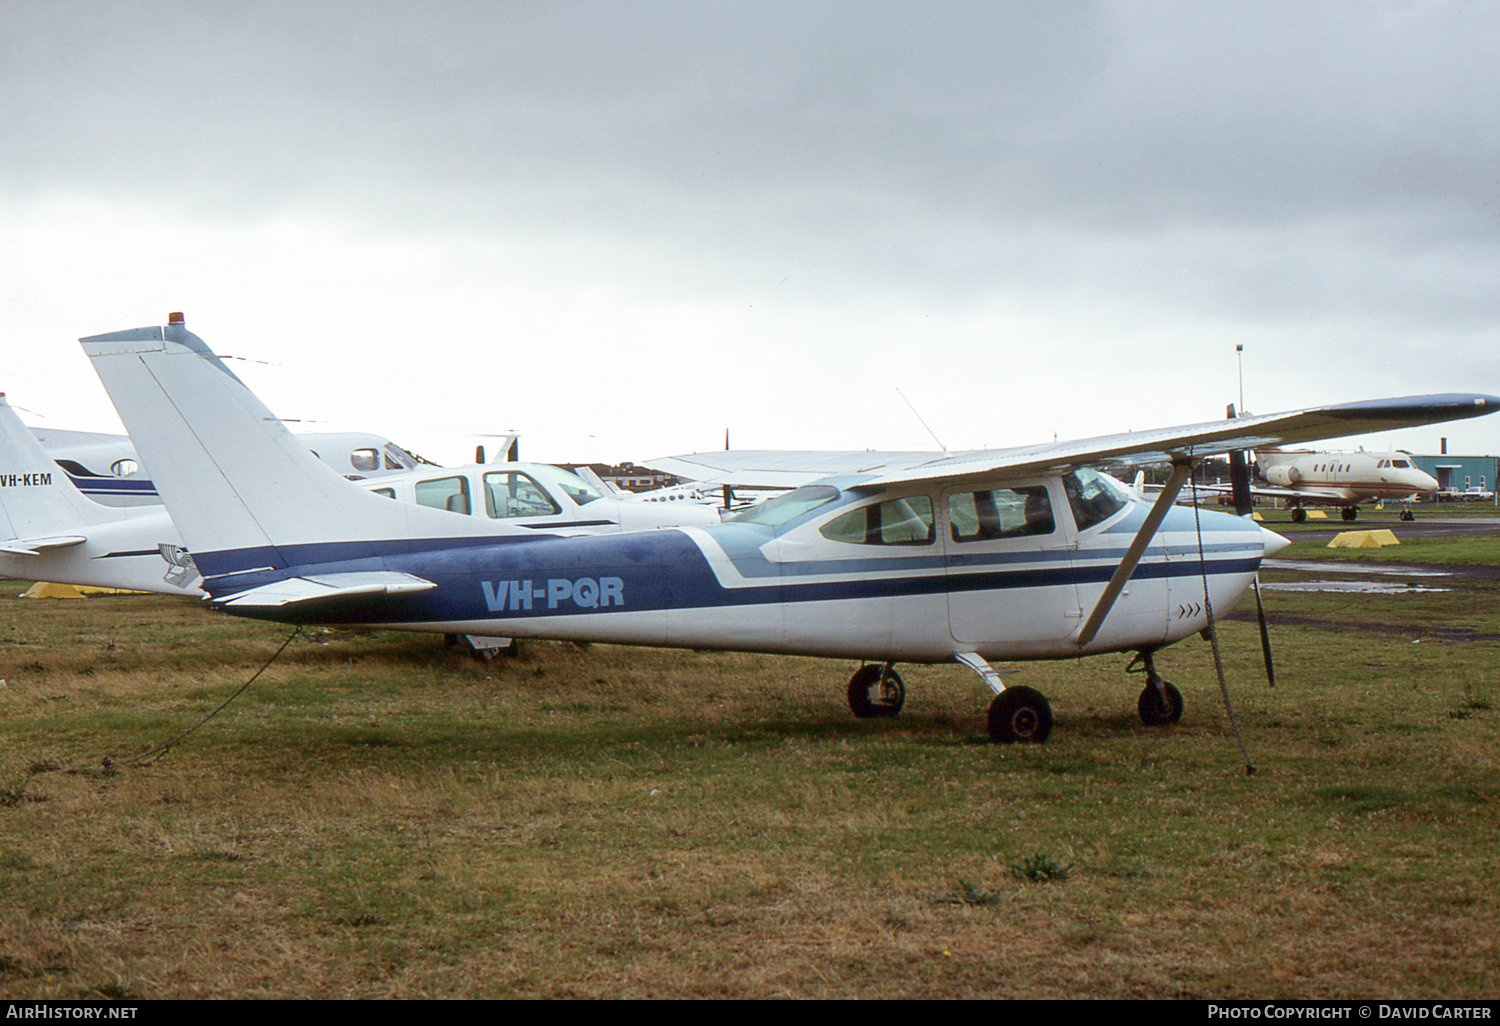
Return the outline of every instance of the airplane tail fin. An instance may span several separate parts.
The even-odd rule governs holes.
[[[391,500],[351,484],[312,455],[200,338],[188,331],[178,314],[165,326],[138,328],[80,339],[186,543],[207,579],[256,571],[276,571],[310,561],[307,546],[316,546],[319,561],[379,559],[385,550],[379,542],[395,539],[446,538],[507,533],[503,525]]]
[[[123,509],[104,506],[89,499],[79,491],[9,404],[4,394],[0,392],[0,543],[49,538],[57,535],[85,533],[88,527],[125,520],[130,516]]]

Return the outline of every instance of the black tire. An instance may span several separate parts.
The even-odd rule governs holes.
[[[852,676],[848,688],[848,701],[850,709],[857,718],[894,718],[899,714],[904,704],[904,685],[899,675],[893,669],[886,672],[882,683],[882,664],[865,664]]]
[[[1157,726],[1174,724],[1180,721],[1184,706],[1182,695],[1176,687],[1169,683],[1163,681],[1163,689],[1165,693],[1165,702],[1149,684],[1144,688],[1138,700],[1138,713],[1143,723],[1149,726]]]
[[[1355,507],[1344,507],[1341,514],[1343,521],[1352,522],[1357,519],[1358,512]]]
[[[1306,521],[1307,517],[1306,511],[1300,507],[1297,507],[1292,510],[1291,519],[1294,523],[1302,523]]]
[[[1042,743],[1048,738],[1053,725],[1053,716],[1047,699],[1035,690],[1024,686],[1008,687],[992,701],[988,714],[988,732],[993,742],[1002,744],[1019,743]]]

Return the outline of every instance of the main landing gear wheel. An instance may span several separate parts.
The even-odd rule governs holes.
[[[1183,713],[1184,703],[1181,693],[1173,684],[1163,681],[1161,685],[1163,691],[1159,694],[1155,687],[1149,684],[1143,689],[1138,701],[1138,713],[1143,723],[1149,726],[1156,726],[1172,724],[1179,722]]]
[[[1023,686],[1008,687],[994,698],[988,711],[988,732],[993,742],[1000,743],[1041,743],[1048,737],[1053,725],[1053,716],[1047,699],[1036,690]]]
[[[1300,507],[1294,507],[1291,513],[1291,520],[1295,523],[1302,523],[1306,521],[1307,517],[1306,511]]]
[[[1399,516],[1399,520],[1405,522],[1414,521],[1414,513],[1409,509],[1407,510],[1402,510]]]
[[[899,675],[887,664],[865,664],[852,676],[848,688],[848,702],[851,710],[857,718],[895,718],[904,705],[904,685]]]
[[[1341,512],[1341,517],[1344,521],[1351,522],[1357,520],[1358,510],[1354,507],[1344,507]]]

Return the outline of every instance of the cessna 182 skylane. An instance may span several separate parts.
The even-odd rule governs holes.
[[[806,455],[801,464],[823,477],[723,524],[589,537],[560,537],[381,499],[327,471],[182,322],[81,339],[142,456],[157,470],[158,485],[218,607],[233,614],[298,624],[358,624],[395,629],[802,654],[870,660],[850,681],[849,702],[857,715],[895,715],[904,699],[893,663],[959,661],[978,673],[996,693],[988,714],[995,741],[1044,740],[1052,726],[1051,706],[1032,688],[1006,686],[987,660],[1060,658],[1135,650],[1149,674],[1139,707],[1147,722],[1171,722],[1181,715],[1181,696],[1154,671],[1153,653],[1208,626],[1209,608],[1226,612],[1251,584],[1263,556],[1286,541],[1239,516],[1172,505],[1194,462],[1206,454],[1458,419],[1494,412],[1500,397],[1443,395],[1348,404],[1073,442],[951,455],[860,453]],[[1172,460],[1173,478],[1154,505],[1089,467],[1126,454]],[[736,452],[683,459],[772,462],[776,457]],[[245,452],[253,458],[229,465],[219,455]]]
[[[0,576],[80,585],[203,596],[196,567],[163,505],[104,506],[84,496],[58,466],[0,392]],[[358,485],[382,496],[447,511],[506,521],[532,531],[556,533],[602,533],[720,522],[716,510],[696,504],[651,505],[633,496],[604,495],[583,479],[550,465],[515,462],[497,462],[460,467],[419,466],[361,481]],[[294,435],[305,446],[309,435]]]

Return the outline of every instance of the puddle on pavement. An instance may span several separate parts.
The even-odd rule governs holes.
[[[1359,593],[1366,594],[1412,594],[1450,591],[1449,588],[1391,582],[1361,581],[1309,581],[1305,582],[1260,582],[1261,590],[1273,591]]]
[[[1322,573],[1373,574],[1403,577],[1429,577],[1452,576],[1451,572],[1446,571],[1414,568],[1398,564],[1385,564],[1325,561],[1321,560],[1287,560],[1271,558],[1262,561],[1263,568],[1270,570],[1283,570]]]

